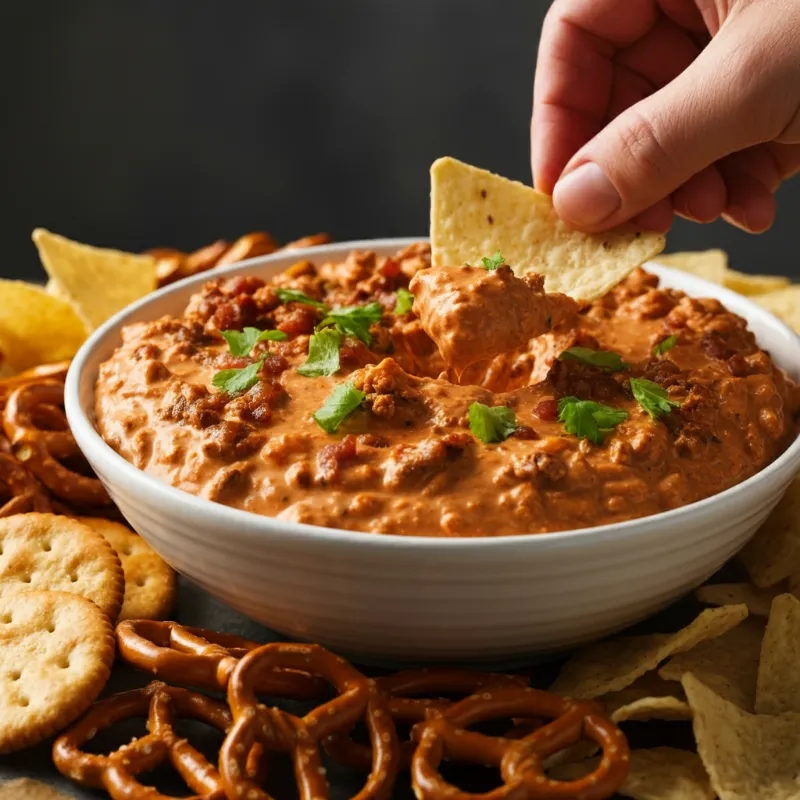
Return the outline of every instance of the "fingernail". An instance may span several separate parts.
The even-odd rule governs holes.
[[[596,225],[604,221],[620,207],[621,199],[617,190],[598,165],[590,161],[580,166],[558,181],[553,191],[553,200],[557,213],[566,221],[579,227]]]

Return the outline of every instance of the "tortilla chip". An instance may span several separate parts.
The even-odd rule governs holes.
[[[57,286],[52,290],[58,297],[67,297],[89,329],[93,329],[124,308],[156,288],[155,257],[148,255],[137,255],[109,249],[97,248],[75,242],[42,229],[36,229],[33,233],[33,239],[38,249],[41,261],[50,278]]]
[[[793,285],[786,288],[754,296],[753,300],[779,318],[796,331],[800,333],[800,285]]]
[[[617,794],[636,800],[714,800],[715,795],[700,758],[691,752],[668,747],[657,747],[652,749],[632,750],[630,757],[630,773]],[[595,758],[581,763],[564,764],[548,771],[550,777],[559,780],[576,780],[596,768],[599,759]]]
[[[781,582],[776,586],[764,589],[760,589],[749,583],[716,584],[709,584],[702,586],[696,590],[695,595],[699,602],[713,606],[720,606],[743,603],[747,606],[750,614],[765,618],[769,616],[771,605],[775,597],[786,591],[785,582]]]
[[[692,715],[691,710],[686,701],[674,696],[664,696],[662,697],[646,697],[616,709],[611,715],[611,719],[617,724],[628,721],[648,721],[653,720],[672,721],[689,720]]]
[[[653,719],[666,720],[683,720],[691,718],[691,710],[685,700],[681,687],[672,681],[666,681],[653,672],[649,672],[624,689],[604,695],[598,699],[603,703],[608,714],[614,722],[619,723],[626,721],[644,721]]]
[[[790,279],[782,276],[747,274],[728,269],[725,274],[724,285],[734,291],[746,296],[757,295],[782,289],[791,285]]]
[[[747,608],[744,604],[704,610],[691,624],[674,634],[656,634],[634,637],[620,637],[608,639],[584,648],[567,661],[551,688],[552,692],[584,699],[597,698],[629,687],[637,679],[656,668],[669,657],[677,653],[690,650],[704,640],[720,636],[737,625],[747,617]]]
[[[800,478],[796,478],[789,486],[785,495],[761,527],[740,553],[739,557],[756,587],[767,588],[776,585],[793,574],[800,572]]]
[[[555,213],[550,197],[532,188],[449,158],[441,158],[431,166],[431,236],[433,265],[481,264],[481,258],[500,251],[517,276],[529,271],[544,274],[546,292],[563,292],[575,298],[589,300],[603,295],[633,270],[662,250],[665,242],[663,235],[640,230],[629,224],[601,234],[586,234],[569,229]]]
[[[726,252],[717,249],[703,251],[671,253],[658,255],[656,262],[694,275],[717,284],[723,284],[726,278],[728,261]]]
[[[800,712],[800,601],[792,594],[782,594],[774,600],[763,640],[760,663],[758,671],[755,711],[760,714],[780,714],[784,712]]]
[[[60,298],[69,302],[69,297],[66,292],[57,281],[52,278],[50,278],[45,286],[45,290],[52,295]]]
[[[748,711],[754,710],[761,644],[764,633],[764,623],[760,620],[748,619],[721,636],[702,642],[691,650],[675,655],[657,673],[665,680],[679,682],[686,673],[692,674],[723,698]]]
[[[711,784],[721,800],[796,800],[800,794],[800,714],[791,712],[775,716],[753,715],[720,697],[690,673],[681,680],[694,714],[693,726],[700,756],[711,780]]]
[[[39,286],[19,281],[0,280],[0,347],[3,353],[3,362],[10,372],[15,373],[45,363],[71,359],[87,336],[86,327],[71,306],[63,300],[52,296]]]

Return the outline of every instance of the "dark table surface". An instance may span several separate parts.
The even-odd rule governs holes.
[[[281,637],[233,611],[181,578],[178,605],[174,617],[184,624],[234,633],[256,641],[280,641]],[[53,765],[50,753],[52,744],[51,740],[36,747],[0,757],[0,783],[19,777],[36,778],[51,785],[69,796],[86,800],[106,796],[102,792],[83,789],[60,775]],[[645,723],[626,723],[624,727],[633,748],[665,745],[692,748],[691,725],[686,722],[649,722]],[[675,630],[692,620],[701,608],[690,596],[680,601],[656,616],[636,626],[631,632],[638,633]],[[446,777],[467,790],[475,792],[487,791],[497,784],[497,774],[486,769],[458,766],[442,770]],[[290,764],[286,758],[280,757],[270,762],[269,789],[276,800],[288,800],[297,796]],[[357,793],[363,784],[364,777],[328,762],[328,775],[331,785],[330,800],[345,800]],[[104,695],[145,685],[149,677],[117,662]],[[98,736],[92,750],[114,747],[144,732],[144,722],[136,720]],[[188,723],[183,731],[199,749],[213,757],[222,738],[206,727]],[[166,794],[181,797],[190,793],[170,769],[161,769],[143,778]],[[554,678],[561,662],[557,659],[536,666],[527,671],[535,686],[546,688]],[[399,800],[412,800],[413,796],[407,775],[401,775],[393,796]],[[727,565],[716,580],[734,580],[740,577],[735,565]],[[301,709],[287,702],[284,707],[297,712]],[[371,674],[376,674],[375,670],[364,669]]]

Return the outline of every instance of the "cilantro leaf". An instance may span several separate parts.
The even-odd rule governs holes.
[[[675,334],[671,334],[658,343],[653,349],[653,356],[656,357],[663,354],[677,345],[677,337]]]
[[[365,393],[355,388],[350,380],[346,383],[339,384],[328,397],[321,408],[312,416],[322,429],[331,434],[335,432],[343,421],[358,408],[366,397]]]
[[[505,406],[490,407],[474,401],[469,407],[468,416],[470,429],[474,436],[484,443],[494,443],[503,441],[511,435],[518,427],[516,416],[512,410]]]
[[[564,425],[566,432],[582,438],[586,438],[598,445],[603,443],[604,435],[629,417],[625,410],[612,408],[592,401],[582,400],[576,397],[563,397],[559,402],[559,419]]]
[[[281,341],[288,338],[286,333],[278,330],[262,330],[252,327],[245,327],[243,331],[231,330],[220,331],[220,333],[225,339],[232,355],[240,357],[244,357],[249,356],[253,348],[257,342],[266,340],[277,341]]]
[[[247,391],[258,382],[258,373],[263,366],[264,362],[264,356],[257,361],[243,368],[226,369],[216,373],[212,379],[212,385],[216,388],[231,395],[240,394]]]
[[[609,351],[595,350],[588,348],[575,346],[563,351],[557,358],[562,361],[573,361],[588,366],[592,366],[604,369],[610,371],[618,371],[630,369],[630,364],[624,362],[619,354]]]
[[[674,408],[679,408],[681,403],[669,399],[666,389],[651,381],[641,378],[631,378],[630,383],[633,396],[646,412],[654,419],[669,415]]]
[[[489,271],[495,270],[504,263],[505,259],[502,255],[499,249],[490,257],[481,257],[483,268]]]
[[[296,302],[311,306],[320,309],[327,314],[329,307],[323,302],[313,299],[301,291],[287,288],[276,288],[275,291],[282,303]]]
[[[415,298],[412,292],[402,287],[397,289],[396,298],[396,303],[393,312],[396,315],[402,315],[407,313],[412,310],[413,303]]]
[[[379,302],[375,301],[365,306],[357,306],[343,307],[329,310],[324,318],[317,326],[317,330],[332,325],[342,334],[355,336],[369,346],[372,342],[372,337],[369,331],[370,325],[381,320],[383,309]]]
[[[340,367],[339,349],[341,342],[341,335],[335,328],[328,328],[312,335],[310,339],[307,360],[296,370],[300,374],[307,377],[329,376],[336,373]]]

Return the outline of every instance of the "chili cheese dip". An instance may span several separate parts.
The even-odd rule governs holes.
[[[639,269],[602,298],[549,321],[549,330],[512,351],[468,367],[457,384],[446,380],[447,366],[414,312],[409,283],[419,272],[415,287],[434,275],[427,244],[416,244],[390,258],[354,251],[341,263],[297,263],[270,281],[246,275],[211,280],[191,300],[182,315],[126,327],[122,344],[100,370],[96,388],[96,422],[101,435],[123,457],[147,473],[187,492],[250,512],[313,525],[389,534],[458,537],[540,533],[617,522],[679,507],[720,492],[755,474],[779,455],[795,435],[794,417],[800,403],[798,389],[758,346],[746,323],[716,300],[691,298],[678,291],[658,289],[658,278]],[[474,326],[460,333],[492,343],[495,327],[503,328],[503,307],[476,317],[467,291],[451,324]]]

